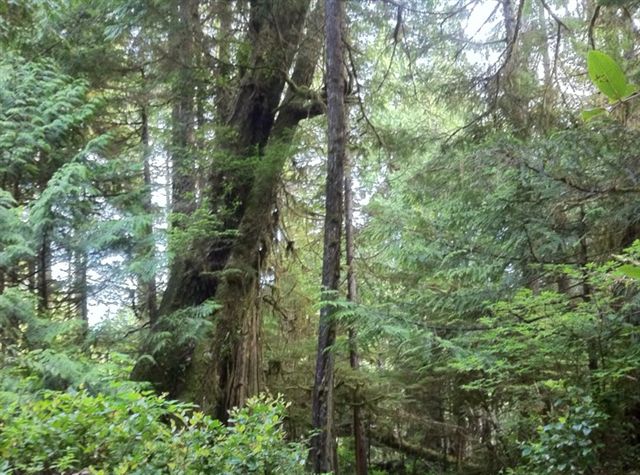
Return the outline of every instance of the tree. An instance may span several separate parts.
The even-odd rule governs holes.
[[[311,458],[313,469],[319,473],[332,471],[335,467],[335,433],[333,418],[334,361],[333,346],[335,342],[337,325],[333,317],[334,309],[330,301],[336,299],[340,283],[340,271],[343,210],[344,165],[346,157],[345,97],[346,89],[343,49],[344,6],[340,0],[326,0],[325,7],[326,87],[327,91],[328,146],[323,257],[322,272],[322,292],[324,304],[321,310],[318,334],[318,344],[313,394],[312,427],[319,432],[312,438]]]
[[[133,373],[136,378],[152,380],[160,387],[198,402],[205,410],[215,410],[219,418],[226,419],[227,411],[258,391],[260,380],[259,316],[255,311],[255,298],[260,272],[270,245],[274,221],[277,216],[275,196],[286,154],[286,147],[299,121],[322,112],[321,105],[310,92],[317,58],[315,13],[309,16],[309,1],[295,0],[278,2],[251,2],[246,36],[238,53],[238,75],[233,92],[224,91],[232,96],[226,116],[215,118],[224,128],[218,130],[214,142],[219,151],[200,193],[203,197],[201,212],[218,221],[217,238],[209,239],[191,255],[181,255],[174,259],[161,310],[166,315],[177,310],[200,304],[213,297],[219,306],[212,336],[200,339],[194,348],[185,348],[181,358],[156,356],[156,365],[139,365]],[[282,93],[288,83],[290,87],[283,100]]]

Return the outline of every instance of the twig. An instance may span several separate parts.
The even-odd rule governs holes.
[[[601,7],[601,6],[602,5],[598,4],[595,9],[590,21],[589,25],[588,34],[590,44],[593,50],[594,48],[595,50],[594,32],[595,24],[599,15]]]
[[[353,75],[356,88],[356,95],[358,102],[359,107],[362,117],[373,132],[379,145],[386,150],[386,145],[379,134],[376,128],[372,123],[369,118],[367,114],[360,94],[361,88],[355,63],[353,56],[352,50],[348,44],[345,44],[349,59],[349,61]]]
[[[548,5],[545,0],[540,0],[541,3],[544,8],[554,20],[558,25],[558,26],[563,28],[569,32],[571,32],[570,28],[563,22],[560,19],[551,9]]]

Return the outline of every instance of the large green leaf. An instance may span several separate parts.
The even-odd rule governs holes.
[[[612,101],[617,101],[629,95],[630,89],[625,76],[620,66],[608,55],[599,51],[591,50],[588,54],[587,60],[588,72],[591,79],[598,89]]]

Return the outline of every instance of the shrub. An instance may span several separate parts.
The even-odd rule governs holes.
[[[598,410],[589,396],[584,396],[567,407],[564,415],[538,429],[538,440],[523,447],[523,456],[529,459],[529,468],[535,469],[534,473],[545,474],[578,474],[589,473],[590,468],[595,467],[598,459],[597,454],[598,444],[594,438],[596,431],[606,416]]]
[[[245,408],[235,410],[231,415],[231,423],[228,427],[196,410],[192,405],[168,400],[150,393],[142,393],[128,390],[111,395],[100,394],[92,395],[85,391],[69,392],[44,391],[39,399],[8,405],[0,410],[0,461],[0,474],[46,474],[73,473],[83,470],[93,474],[255,474],[303,473],[305,450],[303,444],[287,443],[281,425],[285,405],[281,399],[252,398]]]

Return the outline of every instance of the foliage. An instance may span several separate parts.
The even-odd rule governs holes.
[[[588,70],[590,78],[599,90],[612,102],[619,101],[636,92],[637,86],[628,83],[625,75],[621,68],[611,57],[604,53],[596,50],[589,51],[587,59]]]
[[[594,407],[592,399],[587,396],[570,401],[570,406],[565,409],[566,414],[538,429],[539,440],[523,447],[523,455],[529,459],[531,467],[536,473],[557,474],[563,473],[576,474],[588,473],[597,463],[597,451],[602,446],[594,443],[595,432],[600,426],[605,417],[598,409]],[[556,406],[560,405],[563,401],[557,401]]]
[[[195,410],[193,405],[166,400],[162,397],[128,390],[116,391],[112,395],[92,394],[85,389],[66,393],[44,391],[37,400],[17,402],[4,406],[0,415],[0,458],[4,460],[3,473],[11,474],[62,473],[84,470],[97,474],[149,474],[153,473],[190,474],[303,473],[304,450],[302,445],[286,443],[281,425],[285,405],[281,399],[254,398],[244,407],[233,412],[231,425],[225,427],[219,422]]]
[[[636,93],[638,88],[636,85],[629,84],[627,78],[621,68],[615,60],[605,53],[596,50],[592,50],[588,52],[587,63],[589,76],[594,85],[606,96],[611,104],[616,104],[626,99]],[[602,107],[582,111],[582,117],[586,122],[606,112]]]
[[[0,3],[0,461],[0,473],[277,473],[302,473],[303,445],[289,442],[308,438],[319,305],[332,304],[336,323],[334,413],[341,471],[353,469],[352,408],[358,406],[368,428],[370,473],[634,473],[640,465],[640,203],[638,92],[638,2],[617,0],[533,2],[478,0],[346,2],[349,27],[347,68],[350,74],[349,149],[355,196],[357,303],[344,301],[345,287],[330,295],[319,295],[326,157],[323,115],[301,122],[294,133],[267,137],[294,104],[305,105],[293,115],[315,115],[323,99],[323,74],[316,74],[309,87],[296,85],[296,68],[270,66],[271,56],[283,48],[254,49],[262,10],[290,7],[291,2],[199,2],[188,0],[13,0]],[[189,351],[215,328],[230,331],[215,344],[232,344],[245,329],[216,323],[247,309],[255,326],[259,385],[284,398],[257,398],[234,412],[227,428],[190,405],[146,392],[149,386],[129,381],[133,365],[146,362],[178,387],[193,359]],[[281,179],[255,246],[234,247],[242,214],[279,175]],[[239,309],[209,299],[222,279],[250,294]],[[289,72],[274,124],[263,120],[263,100]],[[239,125],[243,135],[260,137],[256,144],[239,143],[232,108],[250,103],[255,122]],[[244,250],[259,260],[244,269],[223,271],[230,255],[241,261]],[[184,283],[185,303],[162,297],[168,281]],[[255,89],[256,79],[275,72],[272,85]],[[180,192],[188,205],[175,212],[172,201]],[[358,348],[359,368],[350,365],[352,349]],[[251,64],[255,52],[267,67]],[[309,38],[320,38],[309,20]]]

